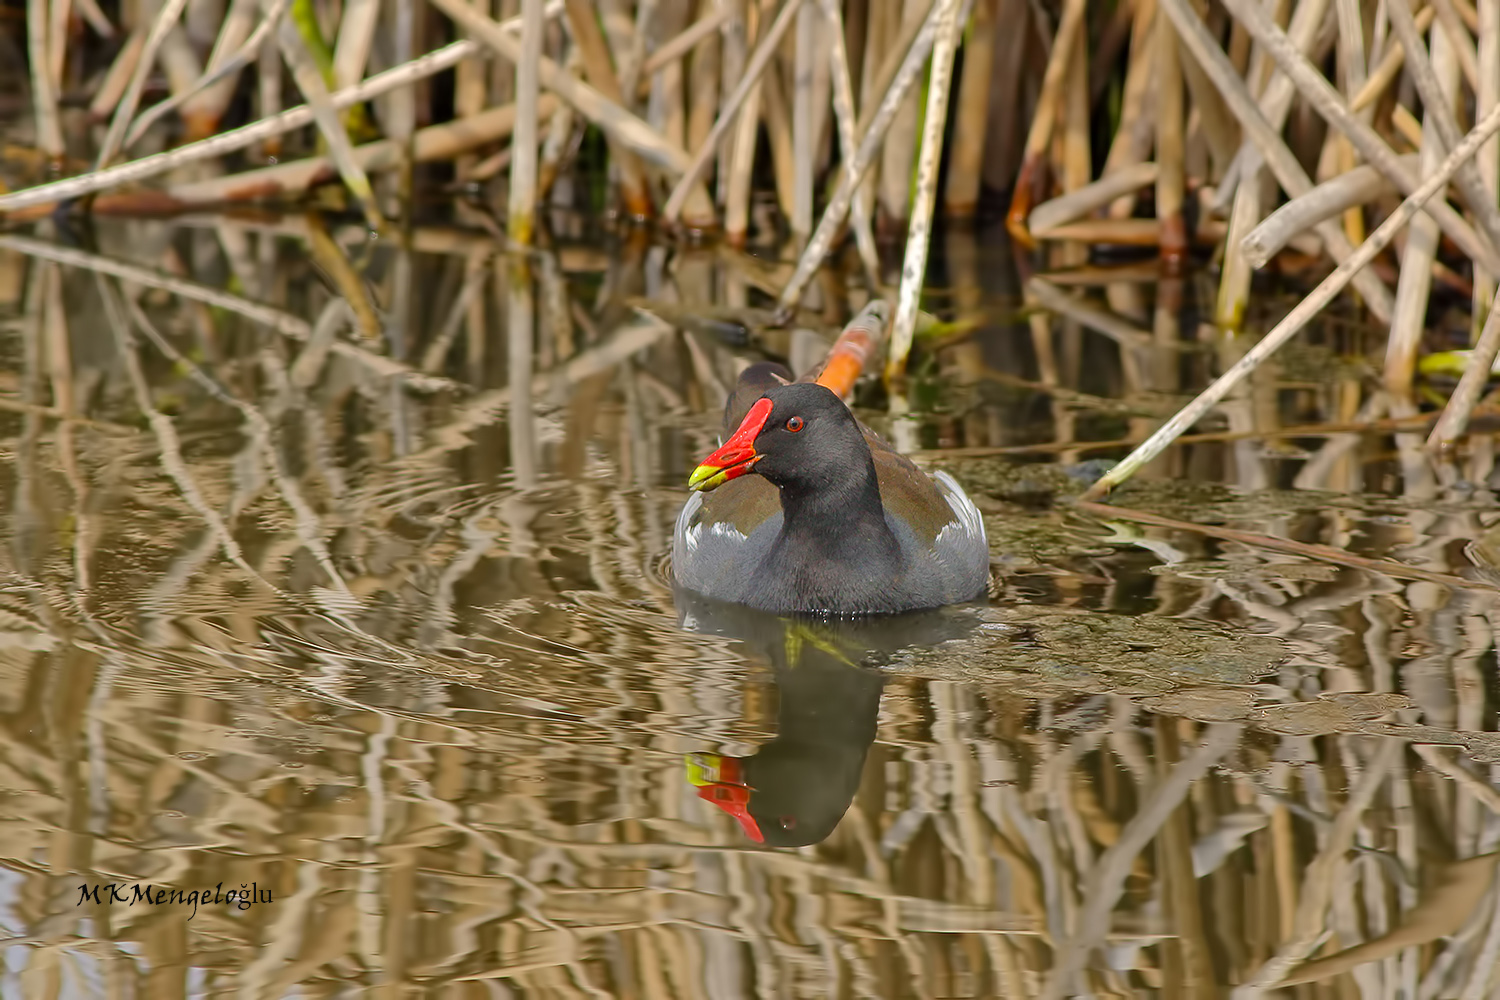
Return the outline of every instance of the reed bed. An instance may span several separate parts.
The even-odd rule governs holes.
[[[802,265],[777,295],[785,319],[845,233],[852,229],[869,290],[884,288],[876,234],[904,244],[886,376],[899,381],[911,350],[934,218],[973,219],[986,194],[1008,193],[1007,226],[1020,247],[1043,247],[1053,265],[1087,259],[1089,247],[1154,247],[1169,271],[1197,252],[1218,264],[1213,324],[1222,333],[1243,326],[1254,270],[1273,264],[1305,274],[1326,262],[1338,268],[1244,361],[1098,488],[1117,486],[1349,285],[1373,319],[1389,328],[1382,379],[1393,399],[1410,401],[1435,281],[1458,281],[1471,293],[1473,369],[1431,442],[1448,448],[1465,425],[1500,343],[1500,327],[1483,336],[1500,262],[1497,46],[1480,28],[1495,12],[1457,0],[1410,6],[1305,0],[1269,11],[1250,0],[1127,0],[1102,6],[1067,0],[1054,8],[1018,0],[674,0],[656,3],[504,2],[494,9],[453,0],[381,10],[374,2],[223,3],[177,0],[154,7],[30,0],[25,17],[31,163],[72,175],[0,195],[0,214],[16,223],[84,198],[95,212],[176,212],[248,202],[295,202],[335,178],[373,233],[420,212],[419,164],[500,216],[517,246],[532,243],[539,209],[583,205],[700,234],[775,240]],[[305,104],[284,108],[293,86]]]

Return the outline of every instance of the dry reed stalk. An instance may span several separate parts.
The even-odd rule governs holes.
[[[789,220],[793,211],[796,154],[793,146],[791,116],[779,71],[773,66],[761,80],[762,107],[773,169],[774,189],[782,217]]]
[[[1350,110],[1356,113],[1373,104],[1397,78],[1403,68],[1405,59],[1405,49],[1398,44],[1388,45],[1380,61],[1359,90],[1349,102]],[[1426,34],[1435,17],[1435,10],[1429,6],[1421,9],[1415,16],[1414,21],[1419,35]]]
[[[1276,67],[1263,46],[1256,44],[1253,55],[1251,77],[1263,74],[1266,78],[1255,99],[1262,113],[1278,132],[1284,129],[1296,90],[1291,80],[1283,74],[1275,73]],[[1299,51],[1308,52],[1318,43],[1320,28],[1325,22],[1328,0],[1313,0],[1297,5],[1286,31]],[[1255,143],[1248,136],[1243,142],[1221,185],[1220,201],[1237,189],[1238,182],[1249,177],[1263,159]],[[1259,221],[1257,216],[1250,224]]]
[[[687,102],[691,96],[687,93],[688,68],[679,60],[668,63],[651,78],[651,114],[661,117],[657,127],[675,144],[686,148]],[[716,225],[716,209],[706,183],[701,181],[692,186],[682,211],[685,226],[691,230],[710,230]],[[689,14],[690,0],[681,0],[666,6],[655,19],[659,31],[675,31]],[[710,117],[709,128],[700,133],[701,140],[711,128],[711,119],[717,100],[717,94],[710,94],[705,111]]]
[[[128,149],[160,118],[180,107],[192,141],[212,135],[235,89],[234,76],[257,57],[266,38],[289,6],[290,0],[279,0],[267,9],[253,31],[245,32],[258,4],[256,0],[235,0],[204,73],[193,84],[142,112],[131,125],[124,138],[123,149]]]
[[[917,152],[919,117],[919,92],[910,92],[900,107],[888,130],[880,158],[880,166],[875,185],[876,202],[880,211],[875,217],[881,233],[893,233],[904,227],[912,217],[913,165]],[[902,24],[910,24],[924,6],[922,0],[905,0],[902,10]]]
[[[480,60],[466,60],[459,63],[455,71],[454,94],[454,117],[461,119],[479,113],[489,101],[489,87],[490,67]],[[500,150],[482,163],[490,173],[480,174],[476,172],[481,164],[473,153],[458,157],[454,165],[455,176],[464,184],[479,184],[498,173],[498,169],[493,169],[493,158],[503,152],[507,166],[509,161],[509,150]],[[490,14],[488,0],[476,0],[476,7],[481,13]],[[341,23],[339,50],[345,50],[343,27]],[[362,5],[373,0],[355,0]]]
[[[873,299],[845,326],[814,374],[810,369],[798,381],[816,381],[846,400],[851,396],[859,377],[878,354],[890,324],[890,305],[882,299]]]
[[[1450,152],[1436,172],[1383,221],[1349,259],[1343,262],[1245,355],[1147,440],[1085,492],[1084,499],[1094,499],[1126,480],[1155,457],[1213,407],[1234,386],[1304,326],[1389,244],[1396,232],[1421,210],[1423,203],[1441,190],[1453,175],[1460,161],[1474,156],[1482,143],[1500,130],[1500,107],[1494,109]]]
[[[764,37],[760,39],[746,69],[744,77],[731,96],[727,99],[710,135],[685,166],[662,212],[662,219],[668,226],[675,223],[685,203],[692,185],[699,182],[702,172],[713,157],[718,142],[728,128],[736,119],[737,113],[775,55],[782,38],[795,19],[795,15],[803,0],[786,0]]]
[[[1368,66],[1365,47],[1363,15],[1358,0],[1335,0],[1335,11],[1339,28],[1337,41],[1338,65],[1342,72],[1342,87],[1347,100],[1362,88],[1366,79]],[[1335,140],[1327,143],[1336,159],[1335,171],[1346,172],[1357,167],[1354,150],[1348,140],[1341,137]],[[1352,243],[1361,242],[1366,234],[1363,213],[1359,208],[1351,207],[1343,215],[1344,231]],[[1367,124],[1372,120],[1373,112],[1368,112],[1360,116]]]
[[[564,71],[552,60],[538,54],[538,77],[541,85],[552,91],[605,133],[651,162],[672,172],[686,174],[691,163],[685,151],[667,142],[645,122],[616,103],[607,99],[597,90]],[[498,52],[513,64],[519,62],[522,52],[518,39],[498,22],[477,12],[464,0],[430,0],[433,4],[486,45]]]
[[[106,121],[109,115],[117,106],[131,78],[144,46],[148,29],[138,28],[131,32],[100,83],[89,105],[89,117],[91,121]]]
[[[814,131],[814,63],[818,56],[818,38],[821,16],[816,4],[802,3],[797,15],[792,86],[791,130],[794,164],[789,221],[794,244],[803,244],[812,231],[814,186],[817,136]]]
[[[143,204],[130,196],[120,196],[118,206],[101,201],[95,204],[95,212],[177,209],[246,201],[265,201],[300,196],[309,187],[338,177],[327,157],[313,157],[232,175],[170,186],[159,194],[154,194]],[[490,109],[471,119],[427,127],[414,134],[410,152],[416,162],[440,161],[507,137],[514,127],[514,105]],[[354,158],[364,171],[372,173],[399,169],[405,157],[401,143],[387,139],[354,148]],[[547,117],[558,105],[553,95],[541,95],[538,113]]]
[[[925,281],[933,211],[937,193],[938,171],[952,79],[952,69],[967,13],[974,0],[945,0],[934,10],[935,36],[922,138],[918,156],[916,180],[910,215],[910,226],[896,311],[893,320],[885,374],[888,381],[902,378],[914,336],[921,290]]]
[[[883,62],[903,51],[897,46],[892,46],[891,41],[901,30],[900,16],[904,6],[896,3],[877,3],[870,6],[866,33],[858,103],[861,119],[868,119],[870,109],[877,104],[889,86],[880,87],[878,77]],[[873,218],[879,168],[878,161],[869,175],[858,189],[855,197],[865,218]],[[859,135],[859,120],[856,121],[856,135]],[[927,19],[925,14],[920,23],[925,24]]]
[[[651,78],[637,78],[637,93],[643,84],[646,92],[644,119],[669,142],[685,148],[686,99],[685,88],[686,75],[684,63],[674,60]],[[679,30],[688,16],[687,6],[690,0],[658,0],[653,5],[639,4],[637,10],[637,49],[631,52],[632,65],[638,67],[644,60],[644,52],[660,38]],[[689,203],[697,201],[696,195]]]
[[[1032,204],[1039,199],[1044,181],[1044,158],[1050,145],[1058,111],[1061,106],[1062,89],[1067,78],[1067,63],[1076,50],[1076,40],[1082,28],[1086,6],[1085,0],[1065,0],[1053,43],[1023,155],[1023,161],[1015,182],[1014,192],[1007,217],[1007,227],[1014,238],[1024,246],[1032,246],[1026,220]]]
[[[1428,448],[1435,450],[1449,449],[1464,435],[1471,415],[1491,377],[1495,360],[1500,351],[1500,310],[1491,308],[1485,321],[1482,332],[1468,359],[1468,365],[1443,410],[1442,414],[1427,441]],[[1482,3],[1481,14],[1485,11]]]
[[[1185,0],[1159,0],[1159,6],[1176,24],[1180,38],[1217,86],[1279,184],[1291,197],[1298,197],[1312,188],[1310,179],[1272,126],[1261,113],[1241,78],[1235,74],[1231,63]],[[1356,287],[1376,317],[1388,318],[1392,305],[1390,293],[1372,272],[1362,271],[1355,276]],[[1342,264],[1354,251],[1338,224],[1326,222],[1319,225],[1317,232],[1331,256]]]
[[[1292,239],[1312,228],[1320,221],[1334,218],[1351,209],[1392,193],[1396,190],[1387,177],[1368,165],[1363,165],[1337,175],[1306,193],[1285,203],[1244,237],[1241,248],[1251,267],[1261,268]],[[1420,166],[1420,158],[1416,153],[1403,157],[1416,166]]]
[[[1170,18],[1157,18],[1157,136],[1157,221],[1161,226],[1161,262],[1175,272],[1188,252],[1188,229],[1182,213],[1182,203],[1187,195],[1187,178],[1184,173],[1184,126],[1185,110],[1182,98],[1182,61],[1178,51],[1178,33]]]
[[[1222,329],[1234,331],[1241,329],[1251,287],[1253,266],[1243,248],[1247,227],[1254,226],[1262,211],[1268,180],[1261,169],[1257,168],[1239,180],[1234,194],[1214,310],[1214,324]]]
[[[1106,177],[1146,161],[1153,150],[1155,128],[1146,108],[1156,82],[1155,62],[1151,57],[1155,48],[1155,38],[1152,27],[1157,11],[1156,0],[1136,0],[1132,14],[1131,49],[1122,92],[1119,120],[1101,174]],[[1109,217],[1119,219],[1128,218],[1134,211],[1137,196],[1130,194],[1115,199],[1108,210]]]
[[[257,112],[262,123],[278,119],[282,110],[282,64],[277,45],[264,44],[260,47],[257,69]],[[266,158],[274,159],[281,154],[281,131],[269,131],[264,136],[261,151]],[[311,106],[305,106],[308,113],[308,122],[313,121]],[[208,143],[225,136],[217,136],[201,142]],[[233,130],[230,135],[243,130]]]
[[[585,0],[566,0],[566,10],[570,31],[580,54],[586,79],[608,99],[624,106],[620,85],[614,69],[607,39],[603,35],[592,6]],[[612,139],[608,139],[611,145],[611,162],[619,171],[621,203],[627,215],[637,219],[649,217],[652,210],[650,186],[641,161],[635,154]]]
[[[1478,0],[1478,41],[1479,85],[1475,95],[1476,116],[1482,117],[1500,102],[1500,0]],[[1479,330],[1487,326],[1488,312],[1493,308],[1497,282],[1497,277],[1478,270],[1474,276],[1475,287],[1471,314],[1471,341],[1477,343],[1480,338]],[[1477,160],[1481,180],[1488,194],[1487,204],[1495,204],[1500,195],[1500,140],[1492,139],[1481,147]]]
[[[719,107],[721,73],[720,58],[721,41],[716,30],[706,33],[695,45],[688,71],[688,91],[690,103],[686,126],[685,146],[690,149],[699,148],[710,133]],[[692,228],[711,228],[715,222],[715,206],[712,195],[705,186],[701,202],[707,211],[702,214],[695,212],[693,204],[685,207],[685,223]],[[731,9],[728,3],[720,3],[718,11],[711,11],[697,23],[709,22],[717,28]],[[705,0],[704,7],[716,1]]]
[[[180,23],[172,26],[163,40],[157,56],[157,61],[171,94],[181,94],[190,89],[203,73],[203,66],[185,27]]]
[[[807,245],[792,276],[788,279],[779,296],[778,313],[788,316],[798,303],[807,283],[818,270],[845,218],[868,170],[879,152],[884,134],[906,94],[920,71],[933,42],[937,9],[936,5],[906,52],[890,85],[865,126],[854,156],[852,169],[843,172],[816,230]]]
[[[811,120],[812,149],[814,154],[814,174],[815,180],[825,174],[831,164],[835,149],[835,131],[832,125],[832,27],[815,33],[815,44],[816,56],[813,61]]]
[[[851,175],[857,144],[857,118],[853,95],[852,80],[845,43],[845,29],[839,9],[838,0],[820,0],[825,20],[831,26],[832,93],[841,159],[845,173]],[[869,217],[860,200],[856,197],[851,204],[851,221],[859,254],[872,289],[878,284],[880,273],[879,257]]]
[[[1086,186],[1078,188],[1041,204],[1031,211],[1028,222],[1032,234],[1038,238],[1046,238],[1049,230],[1075,221],[1090,213],[1103,208],[1120,198],[1155,183],[1158,171],[1155,162],[1144,162],[1123,167]]]
[[[1477,91],[1479,84],[1477,58],[1473,40],[1469,33],[1470,28],[1460,16],[1451,0],[1432,0],[1440,27],[1458,61],[1464,79],[1472,90]]]
[[[725,213],[725,236],[731,245],[742,245],[748,229],[753,165],[757,151],[761,114],[761,88],[758,83],[751,88],[735,121],[731,148],[728,156],[720,159],[728,165],[727,175],[723,178]],[[755,4],[746,4],[743,40],[746,47],[759,41],[761,19]],[[740,81],[736,78],[734,87],[724,87],[723,102],[720,112],[721,117]]]
[[[1186,111],[1191,112],[1191,120],[1206,144],[1210,159],[1209,168],[1203,175],[1203,180],[1208,181],[1223,177],[1240,145],[1237,123],[1202,69],[1192,57],[1179,51],[1180,70],[1189,100]]]
[[[49,22],[47,26],[49,55],[46,66],[53,93],[60,95],[63,91],[64,67],[67,55],[68,30],[72,6],[71,0],[53,0],[49,5]]]
[[[996,0],[976,0],[964,57],[944,202],[945,213],[950,217],[967,218],[975,214],[978,205],[986,140],[985,127],[989,117],[989,107],[994,69]]]
[[[713,0],[730,15],[721,28],[719,69],[720,75],[716,105],[722,106],[724,98],[731,93],[743,72],[748,52],[748,28],[756,13],[754,4],[727,3]],[[726,235],[730,230],[729,192],[732,167],[740,129],[738,125],[721,144],[716,157],[716,180],[715,189],[716,203],[724,206],[725,226]],[[758,121],[759,109],[757,100],[754,111],[747,116]],[[707,136],[695,137],[693,149],[698,147]],[[742,7],[744,16],[740,16]]]
[[[1066,93],[1063,139],[1062,186],[1065,193],[1085,188],[1092,180],[1092,155],[1090,133],[1091,111],[1089,97],[1087,38],[1080,32],[1076,42],[1077,50],[1069,62],[1069,80]],[[1074,264],[1086,262],[1088,255],[1086,246],[1070,247],[1064,264]]]
[[[129,84],[102,140],[95,164],[96,170],[106,167],[120,148],[130,122],[133,118],[148,75],[154,67],[160,46],[181,15],[187,0],[164,0],[154,17]]]
[[[343,6],[334,45],[332,72],[332,86],[341,89],[357,84],[365,76],[379,21],[381,0],[346,0]]]
[[[330,98],[322,73],[293,20],[285,19],[277,27],[277,39],[282,53],[297,85],[311,108],[320,133],[327,142],[330,156],[343,182],[360,205],[367,223],[376,234],[384,229],[385,224],[378,208],[369,180],[354,154],[352,141]]]
[[[1430,60],[1422,45],[1411,14],[1404,4],[1392,3],[1390,7],[1390,23],[1397,39],[1407,52],[1406,66],[1422,98],[1424,113],[1424,164],[1428,163],[1429,152],[1426,143],[1433,133],[1441,145],[1429,153],[1439,157],[1462,139],[1452,108],[1459,84],[1458,78],[1447,79],[1446,69],[1436,57],[1440,37],[1452,53],[1447,33],[1439,32],[1432,37],[1434,57]],[[1476,163],[1469,162],[1456,175],[1457,186],[1492,246],[1500,248],[1500,207],[1496,203],[1492,186],[1485,183]],[[1445,74],[1441,82],[1437,75],[1438,71]],[[1500,276],[1494,272],[1490,272],[1491,279]],[[1426,126],[1429,121],[1433,128],[1429,131]]]
[[[1427,217],[1417,217],[1407,231],[1406,245],[1402,250],[1395,309],[1390,326],[1383,373],[1384,388],[1395,399],[1409,399],[1427,311],[1440,234],[1435,223]],[[1392,26],[1407,51],[1407,67],[1417,79],[1425,79],[1421,168],[1429,172],[1441,159],[1442,152],[1456,143],[1445,143],[1440,123],[1446,112],[1448,125],[1452,125],[1451,109],[1445,104],[1456,98],[1460,80],[1445,31],[1433,32],[1431,64],[1410,31],[1409,12],[1397,13],[1401,4],[1390,5]],[[1471,161],[1468,165],[1471,181],[1479,182]],[[1402,28],[1402,14],[1407,14],[1406,33]],[[1416,42],[1407,48],[1407,38]]]
[[[113,24],[98,5],[97,0],[76,0],[76,6],[81,16],[101,38],[114,39],[118,33]]]
[[[1391,178],[1403,194],[1408,196],[1419,186],[1419,177],[1403,168],[1397,155],[1375,131],[1353,116],[1332,86],[1252,0],[1225,0],[1226,6],[1246,27],[1267,51],[1309,104],[1335,128],[1348,137],[1364,159]],[[1500,274],[1500,253],[1487,231],[1483,240],[1444,200],[1437,200],[1426,208],[1442,229],[1467,255],[1493,273]]]
[[[0,195],[0,212],[13,212],[19,209],[77,197],[160,174],[191,162],[232,152],[312,123],[314,119],[313,110],[304,104],[237,129],[171,150],[72,178],[24,189],[7,195]],[[359,85],[330,95],[334,108],[343,108],[442,71],[480,52],[476,42],[454,42],[405,64],[378,74]]]
[[[648,78],[669,64],[685,57],[700,45],[711,42],[714,35],[732,21],[735,8],[729,3],[721,3],[716,0],[707,0],[716,8],[704,14],[691,25],[664,43],[656,47],[641,65],[640,74],[641,78]]]
[[[219,122],[235,93],[239,71],[249,64],[266,34],[273,17],[272,10],[267,11],[263,20],[268,23],[266,30],[252,44],[251,39],[255,36],[257,3],[253,0],[232,0],[201,77],[187,88],[182,96],[169,99],[179,108],[189,140],[206,137],[217,131]],[[127,149],[157,115],[166,113],[158,103],[137,118],[125,136],[125,145]],[[271,9],[284,9],[284,4],[277,3]]]
[[[528,246],[533,242],[535,226],[539,115],[539,68],[544,42],[542,35],[545,26],[541,0],[522,0],[521,54],[516,63],[516,113],[511,145],[512,155],[508,181],[507,238],[520,245]],[[522,276],[529,282],[529,275]]]

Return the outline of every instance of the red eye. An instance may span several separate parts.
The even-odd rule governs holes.
[[[804,424],[803,418],[799,416],[792,416],[787,421],[785,426],[787,430],[794,433],[798,432],[803,428]]]

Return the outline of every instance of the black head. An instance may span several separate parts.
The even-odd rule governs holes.
[[[815,383],[798,383],[770,388],[752,404],[738,428],[722,446],[699,465],[688,482],[691,489],[710,490],[749,472],[760,474],[777,485],[811,491],[849,480],[853,474],[870,466],[870,452],[856,419],[835,392]]]

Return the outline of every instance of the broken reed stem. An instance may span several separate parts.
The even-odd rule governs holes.
[[[1031,211],[1028,222],[1032,234],[1043,239],[1049,230],[1072,222],[1108,205],[1119,198],[1156,183],[1158,172],[1157,165],[1153,162],[1142,162],[1124,166],[1094,182],[1041,204]]]
[[[939,167],[951,85],[953,64],[966,14],[973,0],[944,0],[936,12],[936,36],[931,65],[926,113],[918,159],[915,191],[910,209],[910,225],[897,308],[893,321],[885,375],[890,380],[902,377],[913,340],[921,291],[925,281],[933,211],[936,199]]]
[[[1376,169],[1368,165],[1361,165],[1318,185],[1302,196],[1287,201],[1243,238],[1241,247],[1251,266],[1257,269],[1263,267],[1294,238],[1325,220],[1336,218],[1349,209],[1363,205],[1395,191],[1394,185]],[[1420,159],[1416,154],[1403,157],[1418,167]]]
[[[1175,439],[1208,413],[1234,386],[1302,328],[1348,284],[1353,277],[1390,243],[1397,231],[1422,209],[1423,204],[1445,187],[1461,163],[1474,156],[1485,141],[1500,130],[1500,106],[1495,107],[1484,118],[1445,159],[1436,172],[1424,182],[1368,237],[1362,245],[1246,354],[1197,397],[1084,493],[1084,499],[1096,499],[1120,484],[1166,449]],[[1165,4],[1176,0],[1161,0]]]

